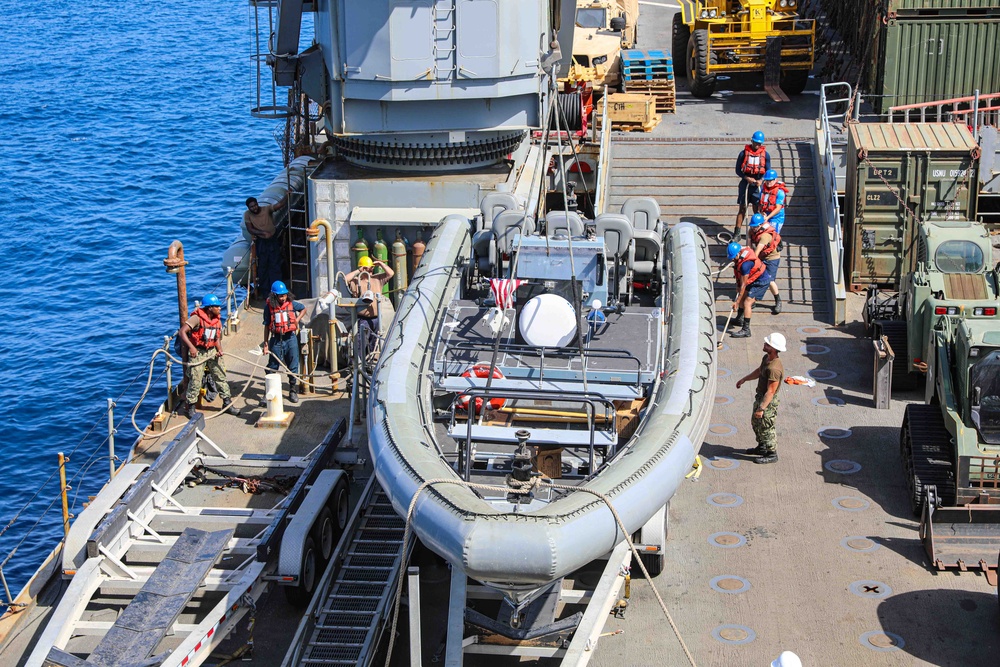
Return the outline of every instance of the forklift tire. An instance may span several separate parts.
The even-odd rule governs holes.
[[[801,94],[804,90],[808,83],[809,75],[809,70],[789,70],[781,72],[780,87],[787,95],[792,96]]]
[[[684,77],[687,73],[687,68],[686,64],[688,43],[690,36],[690,28],[683,22],[681,14],[678,12],[673,16],[672,35],[672,58],[674,69],[674,73],[676,77]]]
[[[319,571],[317,560],[319,555],[316,544],[311,536],[306,538],[303,553],[300,580],[297,586],[285,586],[284,589],[287,601],[293,606],[303,608],[309,604],[317,582]]]
[[[717,56],[709,50],[707,29],[694,30],[688,43],[687,54],[687,77],[691,94],[700,98],[708,98],[714,93],[716,86],[716,75],[708,72],[708,66],[717,64]]]

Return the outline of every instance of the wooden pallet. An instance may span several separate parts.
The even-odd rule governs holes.
[[[655,98],[655,109],[657,113],[676,113],[676,89],[673,80],[657,80],[642,80],[626,81],[624,85],[626,92],[646,94]]]

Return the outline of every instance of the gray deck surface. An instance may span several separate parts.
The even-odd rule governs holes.
[[[805,665],[856,666],[935,665],[972,667],[997,665],[1000,637],[997,592],[978,573],[935,573],[929,569],[909,507],[898,451],[898,434],[905,402],[921,400],[917,392],[896,395],[890,411],[875,411],[871,403],[872,371],[871,346],[859,324],[862,296],[848,295],[848,326],[831,328],[825,292],[801,288],[821,285],[824,278],[814,216],[814,183],[808,146],[780,139],[810,136],[818,105],[815,85],[786,106],[771,102],[753,80],[742,84],[745,89],[706,100],[693,99],[680,81],[676,116],[667,115],[648,141],[630,134],[614,146],[612,203],[625,194],[618,174],[629,173],[649,184],[671,223],[685,219],[702,224],[709,235],[732,228],[736,211],[735,157],[743,143],[718,144],[720,139],[744,138],[758,128],[767,133],[774,166],[795,192],[784,230],[789,241],[782,256],[783,294],[793,293],[796,303],[779,316],[755,309],[751,339],[725,339],[713,422],[701,450],[705,466],[699,480],[686,482],[671,502],[667,565],[654,581],[699,666],[765,666],[783,650],[796,651]],[[622,629],[623,634],[601,638],[590,665],[685,665],[689,664],[645,581],[633,581],[631,602],[623,620],[610,617],[604,632]],[[787,376],[817,371],[816,387],[782,385],[778,422],[778,463],[761,466],[739,452],[755,445],[750,423],[753,386],[735,387],[736,381],[759,364],[764,336],[775,330],[786,335],[789,350],[782,356]],[[668,47],[673,8],[641,5],[640,48]],[[716,284],[719,328],[734,292],[731,269]],[[709,543],[717,533],[731,533],[741,546],[726,549]],[[835,472],[840,460],[858,463],[861,469],[851,474]],[[724,251],[718,243],[711,254],[720,266]],[[902,639],[896,647],[886,637]]]

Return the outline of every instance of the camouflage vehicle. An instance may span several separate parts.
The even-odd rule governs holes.
[[[566,79],[575,84],[590,83],[595,93],[619,87],[621,82],[621,69],[620,50],[635,47],[637,36],[638,0],[578,0],[573,45],[573,62]]]

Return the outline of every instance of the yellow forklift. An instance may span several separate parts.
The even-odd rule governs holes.
[[[715,90],[717,75],[750,72],[764,72],[766,92],[776,101],[788,101],[788,95],[800,94],[807,84],[809,71],[813,68],[815,49],[815,20],[799,18],[796,10],[800,0],[680,0],[680,11],[673,16],[672,43],[674,65],[677,76],[687,75],[691,93],[697,97],[710,97]]]

